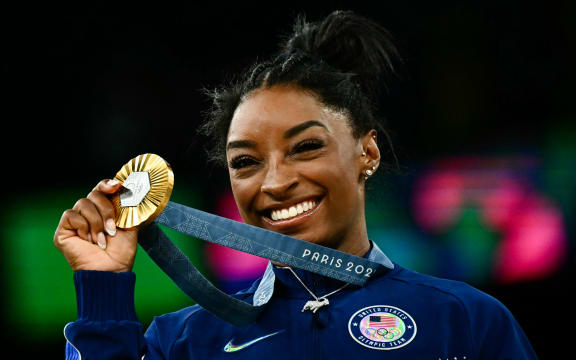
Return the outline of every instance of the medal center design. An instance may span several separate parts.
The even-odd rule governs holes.
[[[123,207],[134,207],[139,205],[146,196],[150,190],[150,181],[148,172],[144,171],[139,171],[137,172],[132,172],[126,179],[123,184],[124,189],[120,194],[120,205]]]

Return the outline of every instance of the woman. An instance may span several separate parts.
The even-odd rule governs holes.
[[[397,53],[387,32],[376,23],[348,12],[333,12],[321,22],[310,24],[298,19],[292,35],[273,60],[252,66],[241,81],[212,93],[214,102],[213,111],[201,130],[215,141],[210,156],[228,167],[233,193],[243,219],[247,223],[372,260],[383,265],[388,270],[359,287],[279,264],[269,266],[264,277],[236,296],[250,303],[258,303],[258,289],[273,284],[274,292],[257,321],[244,328],[236,327],[195,306],[156,318],[144,335],[136,317],[133,302],[134,275],[131,271],[137,244],[137,231],[116,230],[109,196],[120,190],[119,182],[102,180],[92,192],[64,214],[55,235],[55,242],[75,272],[79,318],[65,327],[68,357],[97,358],[172,359],[262,358],[291,359],[300,357],[342,359],[360,356],[379,356],[394,359],[536,359],[535,355],[523,332],[508,310],[497,300],[463,283],[425,276],[393,264],[368,237],[364,209],[366,183],[378,168],[383,167],[377,142],[378,128],[385,132],[377,121],[375,101],[383,80],[394,71]],[[323,300],[325,306],[307,309],[310,300]]]

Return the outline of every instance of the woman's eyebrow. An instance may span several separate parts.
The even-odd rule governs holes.
[[[298,134],[306,129],[314,126],[318,126],[322,127],[328,131],[329,131],[327,127],[322,123],[320,121],[314,120],[311,120],[304,122],[291,128],[286,131],[283,136],[284,139],[288,139]]]
[[[232,141],[227,144],[227,149],[240,148],[255,148],[256,146],[256,142],[247,140],[238,140],[236,141]]]
[[[288,139],[295,136],[305,130],[309,128],[314,126],[318,126],[323,128],[329,131],[325,125],[319,121],[315,120],[309,120],[293,127],[285,131],[283,138]],[[227,144],[227,150],[241,148],[255,148],[257,144],[253,141],[249,140],[235,140],[237,141],[232,141]]]

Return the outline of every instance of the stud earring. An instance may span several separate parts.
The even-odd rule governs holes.
[[[366,152],[363,151],[362,153],[362,157],[365,157],[366,156]]]
[[[364,180],[368,180],[368,179],[373,173],[373,171],[369,169],[367,169],[363,172],[365,173]]]
[[[367,180],[368,178],[369,177],[373,175],[376,169],[376,166],[372,166],[371,169],[367,169],[363,172],[365,173],[364,179]]]

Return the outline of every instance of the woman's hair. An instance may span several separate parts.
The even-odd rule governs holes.
[[[354,137],[358,138],[375,128],[385,135],[397,165],[397,161],[388,132],[383,125],[383,117],[377,115],[380,95],[388,88],[386,82],[395,72],[395,66],[401,61],[397,50],[388,31],[375,22],[349,11],[335,11],[319,22],[308,23],[303,15],[297,17],[291,35],[281,41],[280,50],[269,61],[257,62],[238,78],[226,87],[204,91],[212,100],[212,106],[207,113],[207,118],[200,128],[200,132],[209,137],[210,143],[208,151],[209,160],[226,166],[226,140],[231,120],[237,107],[253,90],[281,85],[286,85],[301,89],[315,96],[319,102],[332,109],[343,112],[348,116]],[[381,161],[381,167],[389,170],[394,168]]]

